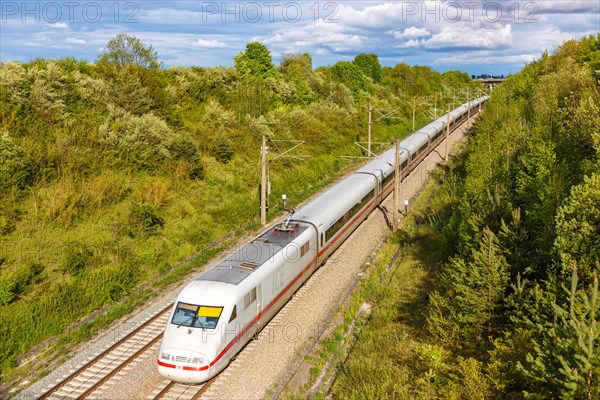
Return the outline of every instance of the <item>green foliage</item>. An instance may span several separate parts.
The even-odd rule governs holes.
[[[302,74],[307,77],[312,74],[312,59],[310,55],[306,53],[300,55],[292,54],[284,54],[280,67],[283,74],[287,74],[290,67],[294,66],[298,66]]]
[[[159,229],[164,226],[164,218],[161,217],[156,207],[151,204],[145,203],[141,204],[131,204],[130,209],[130,214],[128,222],[131,228],[132,234],[140,234],[143,236],[157,234]]]
[[[129,113],[139,116],[143,115],[151,110],[154,104],[149,94],[149,90],[142,82],[140,77],[126,68],[118,69],[113,75],[109,88],[108,102],[114,107],[117,112],[121,109]]]
[[[598,273],[600,258],[600,174],[594,174],[590,177],[586,177],[583,183],[572,188],[570,196],[558,211],[556,218],[556,228],[557,232],[555,246],[567,276],[572,268],[577,268],[586,283],[590,280],[594,272]]]
[[[83,273],[87,265],[89,264],[92,252],[83,245],[73,242],[69,243],[66,243],[64,247],[64,255],[60,267],[61,270],[73,276],[75,276]]]
[[[125,112],[120,115],[109,117],[100,128],[104,145],[127,165],[136,165],[140,168],[153,170],[159,168],[163,161],[170,158],[169,145],[174,136],[169,126],[160,118],[152,114],[146,114],[140,117]]]
[[[232,146],[231,142],[227,137],[220,136],[215,139],[213,143],[211,155],[213,155],[217,161],[226,164],[230,161],[234,154],[234,150]]]
[[[305,75],[303,74],[302,65],[298,63],[290,63],[286,66],[284,76],[284,80],[293,84],[295,89],[294,97],[296,104],[306,105],[310,102],[312,95],[311,90],[305,78]]]
[[[36,262],[30,262],[26,264],[21,265],[13,271],[9,271],[8,273],[4,273],[0,279],[0,305],[8,305],[19,296],[26,294],[30,290],[31,286],[39,282],[43,278],[44,266]]]
[[[552,56],[546,55],[496,88],[475,128],[475,132],[467,150],[462,179],[444,179],[441,199],[429,224],[443,232],[442,242],[450,258],[441,270],[441,288],[431,295],[428,310],[428,328],[437,340],[453,351],[474,355],[479,366],[463,364],[483,393],[460,394],[469,398],[493,396],[499,398],[598,398],[597,376],[600,371],[598,353],[597,283],[600,188],[598,177],[599,155],[597,151],[599,95],[589,64],[589,51],[596,51],[596,38],[586,38],[579,42],[567,42]],[[460,74],[448,73],[444,78],[457,84],[468,79]],[[571,279],[571,289],[562,290],[575,268],[580,275]],[[397,66],[392,74],[410,74],[408,68]],[[576,289],[578,280],[588,289]],[[459,205],[450,209],[447,204]]]
[[[11,303],[13,299],[14,299],[16,295],[13,291],[13,287],[12,283],[5,279],[1,279],[3,280],[0,280],[0,306],[5,306]]]
[[[277,72],[272,61],[270,50],[263,44],[259,42],[252,42],[247,44],[245,52],[237,54],[234,59],[236,69],[242,79],[262,79],[277,77]]]
[[[137,37],[121,33],[114,38],[110,40],[105,48],[98,58],[98,62],[101,64],[115,65],[116,67],[135,66],[151,69],[157,69],[161,68],[162,64],[158,59],[158,53],[153,49],[152,45],[146,46]]]
[[[382,79],[382,68],[377,55],[372,53],[368,54],[363,53],[359,54],[354,58],[353,63],[355,65],[362,71],[364,75],[370,78],[375,82],[379,83]]]
[[[361,68],[351,62],[344,61],[334,64],[331,68],[331,73],[338,82],[343,84],[351,90],[356,100],[359,92],[369,90],[370,86],[366,79]]]
[[[469,258],[453,257],[443,270],[441,278],[442,284],[442,291],[432,296],[428,320],[429,330],[441,340],[446,343],[452,343],[458,341],[472,342],[491,333],[496,326],[506,288],[508,284],[508,266],[500,248],[498,239],[489,228],[485,228],[481,239],[477,247],[473,248]]]
[[[598,297],[598,282],[596,277],[588,289],[578,289],[578,279],[577,270],[573,269],[570,288],[562,285],[567,302],[557,301],[548,302],[552,308],[544,310],[549,314],[546,321],[540,320],[539,316],[525,319],[526,326],[534,333],[533,352],[527,354],[526,361],[518,363],[518,368],[529,381],[528,393],[534,394],[539,398],[558,397],[568,399],[592,399],[600,396],[600,382],[598,378],[600,362],[600,344],[598,337],[600,330],[600,322],[597,317],[600,304]]]
[[[188,138],[181,136],[177,136],[168,144],[168,150],[173,159],[185,162],[189,168],[189,171],[187,175],[190,179],[197,180],[203,179],[205,175],[204,166],[197,148],[193,142]]]
[[[468,74],[464,72],[458,71],[447,71],[442,74],[444,78],[449,85],[453,87],[459,87],[467,85],[471,82],[471,80]]]
[[[7,131],[0,130],[0,196],[2,196],[13,186],[22,189],[30,183],[30,169],[28,157],[18,146],[9,135]]]

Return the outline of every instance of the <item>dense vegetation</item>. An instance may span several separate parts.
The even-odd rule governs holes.
[[[439,186],[418,218],[419,223],[403,236],[408,243],[399,271],[414,270],[410,277],[414,284],[407,288],[405,277],[391,276],[389,287],[378,289],[379,302],[367,327],[362,330],[350,359],[343,367],[333,393],[342,398],[394,398],[503,399],[600,399],[600,331],[598,277],[600,266],[600,36],[565,43],[551,56],[546,54],[494,90],[461,162],[439,176]]]
[[[93,311],[114,306],[148,282],[174,269],[177,262],[203,249],[208,244],[241,227],[257,227],[258,203],[258,160],[261,135],[280,140],[305,140],[302,153],[313,156],[305,161],[282,158],[271,164],[272,204],[285,192],[293,205],[332,180],[350,163],[339,155],[362,155],[354,141],[366,141],[367,102],[378,108],[400,107],[397,115],[409,116],[413,96],[436,95],[438,110],[445,107],[442,90],[474,87],[467,75],[456,71],[440,74],[427,67],[394,66],[382,68],[375,54],[360,54],[352,61],[314,69],[309,54],[285,56],[278,68],[273,64],[269,49],[259,43],[250,43],[235,59],[235,67],[196,68],[180,67],[163,68],[155,51],[134,37],[119,35],[110,41],[95,63],[69,59],[0,63],[0,344],[0,369],[3,381],[33,347],[47,339],[72,331],[73,325]],[[387,142],[407,132],[411,122],[385,118],[373,126],[374,141]],[[417,109],[417,125],[431,118],[426,104]],[[94,330],[79,330],[78,341],[87,338]],[[280,212],[272,205],[270,215]]]

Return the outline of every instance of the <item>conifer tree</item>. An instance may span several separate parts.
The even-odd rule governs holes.
[[[531,384],[527,391],[530,395],[545,398],[586,399],[598,398],[600,394],[600,382],[598,378],[600,371],[600,343],[598,339],[600,331],[600,324],[598,320],[598,308],[600,304],[598,296],[598,279],[594,276],[593,283],[586,289],[578,289],[578,271],[573,267],[570,288],[561,285],[566,297],[565,301],[554,299],[548,312],[548,318],[541,318],[533,313],[525,321],[526,326],[534,333],[534,352],[528,354],[525,363],[518,362],[518,368]],[[547,291],[546,299],[553,297]]]
[[[429,328],[438,337],[446,335],[443,331],[448,330],[457,332],[466,339],[476,339],[488,335],[494,324],[503,300],[506,287],[508,283],[508,265],[502,253],[497,236],[486,226],[477,247],[472,250],[470,260],[463,257],[455,257],[448,263],[442,276],[443,292],[434,296],[431,305],[431,311],[428,318]]]

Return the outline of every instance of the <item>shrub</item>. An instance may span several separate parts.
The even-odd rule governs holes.
[[[143,236],[155,234],[158,230],[164,226],[164,219],[158,214],[158,210],[152,205],[147,203],[141,204],[132,204],[130,208],[130,215],[129,219],[130,227],[130,233],[132,236],[139,234]]]
[[[30,171],[28,158],[25,154],[13,140],[5,130],[0,130],[0,196],[5,194],[7,190],[14,186],[22,188],[30,183]]]
[[[169,145],[169,150],[173,158],[177,160],[183,160],[190,166],[189,173],[189,179],[204,179],[204,166],[201,159],[195,144],[189,139],[178,135]]]
[[[16,295],[13,291],[13,285],[9,282],[5,280],[1,280],[3,281],[0,281],[0,306],[5,306],[11,303],[13,299],[14,299]]]
[[[233,157],[234,151],[230,141],[226,137],[220,136],[214,140],[212,148],[211,155],[215,157],[218,161],[226,165],[231,159]]]
[[[89,261],[92,255],[91,251],[84,246],[77,243],[67,243],[64,248],[64,255],[60,266],[61,270],[75,276],[81,274],[89,263]]]
[[[100,128],[105,145],[109,146],[120,160],[126,164],[136,165],[140,168],[155,170],[160,166],[164,160],[172,158],[167,146],[174,136],[172,131],[162,119],[150,113],[138,117],[124,111],[121,116],[111,116]]]

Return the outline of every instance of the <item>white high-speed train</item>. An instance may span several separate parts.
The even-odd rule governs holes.
[[[340,245],[393,189],[394,177],[395,151],[394,147],[362,167],[292,214],[286,222],[271,228],[185,286],[176,300],[165,330],[157,361],[159,374],[168,379],[183,383],[201,383],[210,379],[226,367],[234,355],[278,312],[305,281]],[[401,141],[401,175],[403,179],[444,137],[447,119],[445,115]],[[481,97],[450,112],[450,131],[464,121],[470,111],[472,115],[488,97]]]

